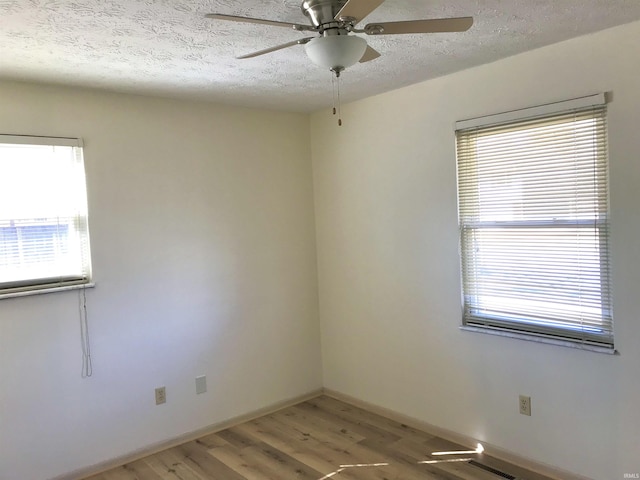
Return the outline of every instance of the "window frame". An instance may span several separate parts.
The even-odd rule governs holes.
[[[94,287],[92,269],[88,214],[88,199],[84,158],[84,146],[82,138],[0,134],[0,144],[11,145],[66,147],[75,149],[70,153],[75,157],[67,168],[77,176],[73,184],[76,191],[74,197],[74,212],[73,216],[65,215],[58,215],[56,219],[69,218],[66,222],[55,224],[59,227],[70,228],[77,244],[76,260],[81,266],[77,274],[64,274],[60,271],[50,276],[42,275],[34,275],[29,278],[17,278],[0,283],[0,299],[53,292]],[[48,215],[44,217],[39,217],[16,219],[4,219],[9,221],[9,228],[15,228],[17,236],[21,235],[21,230],[30,226],[40,228],[51,226],[47,223],[38,224],[42,219],[55,218]],[[50,247],[56,250],[60,248],[59,239],[54,238]],[[24,248],[18,241],[14,246],[19,249]],[[56,230],[55,236],[60,236],[60,231]],[[51,258],[59,258],[58,252]]]
[[[613,325],[613,316],[611,304],[611,280],[609,231],[610,227],[608,177],[609,162],[606,141],[607,132],[606,117],[606,95],[602,93],[571,100],[460,121],[455,124],[457,172],[459,225],[460,231],[460,250],[463,315],[461,329],[465,330],[537,341],[608,353],[615,353]],[[593,156],[603,155],[604,160],[605,178],[593,182],[605,190],[604,205],[606,212],[604,218],[598,218],[596,227],[598,234],[593,236],[598,240],[600,247],[598,251],[601,266],[600,271],[601,281],[599,293],[602,298],[602,333],[593,335],[586,333],[583,325],[581,333],[577,333],[567,325],[552,327],[549,321],[538,329],[524,317],[522,309],[518,314],[521,320],[493,317],[472,312],[468,299],[470,295],[467,274],[467,263],[477,259],[475,253],[465,256],[464,237],[466,228],[480,228],[493,226],[498,228],[541,227],[549,226],[548,222],[542,221],[522,220],[478,222],[472,227],[464,221],[462,211],[463,195],[471,196],[467,193],[461,193],[461,164],[464,159],[462,155],[473,156],[467,153],[460,154],[460,135],[468,135],[469,131],[515,126],[523,122],[559,116],[568,112],[584,111],[589,109],[601,109],[603,113],[604,152],[599,152]],[[464,186],[478,189],[480,184],[476,178],[470,181],[466,180]],[[577,219],[572,219],[568,224],[575,228],[581,222]],[[594,228],[594,220],[588,220],[588,228]],[[477,300],[475,306],[477,311]]]

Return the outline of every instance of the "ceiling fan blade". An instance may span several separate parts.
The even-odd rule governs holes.
[[[424,33],[464,32],[473,26],[473,17],[460,17],[458,18],[432,19],[392,22],[369,24],[365,26],[364,31],[366,34],[373,35],[403,34]]]
[[[359,61],[360,63],[364,63],[375,59],[381,56],[381,54],[370,46],[367,46],[367,48],[361,59]]]
[[[248,17],[218,14],[213,13],[204,15],[206,18],[230,21],[247,23],[262,24],[281,27],[291,28],[297,31],[315,31],[314,27],[307,25],[261,19],[257,19]]]
[[[305,44],[312,40],[312,39],[316,37],[305,37],[307,38],[300,39],[283,44],[273,47],[262,50],[252,53],[237,57],[237,59],[244,59],[251,58],[270,53],[279,50],[293,46]]]
[[[355,24],[367,16],[386,0],[348,0],[339,12],[333,17],[337,20],[348,17],[355,19]]]

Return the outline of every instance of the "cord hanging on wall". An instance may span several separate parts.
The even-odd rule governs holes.
[[[93,372],[90,341],[88,322],[86,292],[86,288],[79,289],[79,310],[80,326],[82,355],[82,367],[81,374],[82,378],[87,378],[92,376]]]

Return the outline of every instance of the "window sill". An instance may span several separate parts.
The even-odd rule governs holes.
[[[593,352],[618,356],[619,352],[613,348],[609,348],[595,345],[583,344],[566,340],[544,337],[531,334],[485,328],[463,325],[459,327],[459,330],[479,333],[499,336],[540,343],[572,348],[580,350]]]
[[[96,284],[92,282],[90,283],[50,287],[28,290],[14,292],[0,293],[0,300],[7,298],[12,298],[36,295],[61,292],[71,290],[78,290],[88,288],[94,288]]]

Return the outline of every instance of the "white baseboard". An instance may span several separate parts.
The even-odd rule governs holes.
[[[475,449],[480,440],[445,429],[397,412],[324,387],[323,391],[325,395],[390,419],[452,442],[459,444],[471,450]],[[481,441],[484,447],[493,457],[539,474],[558,480],[593,480],[586,477],[526,458],[499,447],[489,444],[485,441]]]
[[[170,439],[147,446],[125,455],[114,458],[55,477],[49,480],[78,480],[107,471],[156,453],[225,429],[260,417],[319,396],[324,392],[321,388],[305,394],[284,400],[245,414],[234,417]]]

